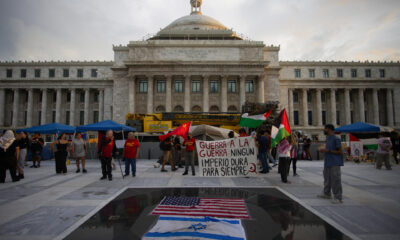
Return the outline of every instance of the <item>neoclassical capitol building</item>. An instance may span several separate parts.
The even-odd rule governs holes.
[[[279,102],[279,108],[286,108],[293,128],[312,134],[321,134],[322,126],[326,123],[341,125],[359,121],[400,128],[400,62],[279,62],[279,46],[268,46],[260,41],[245,40],[213,18],[203,15],[201,11],[201,1],[191,0],[191,14],[177,19],[147,40],[130,42],[125,46],[114,46],[114,62],[0,62],[0,128],[19,128],[53,122],[57,122],[71,125],[80,125],[110,119],[124,123],[127,113],[194,112],[242,112],[242,107],[246,101],[262,103]]]

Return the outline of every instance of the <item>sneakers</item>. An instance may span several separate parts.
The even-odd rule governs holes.
[[[279,164],[274,163],[272,166],[273,167],[275,167]]]
[[[87,170],[85,169],[82,170],[83,173],[87,173]]]
[[[37,168],[37,166],[36,165],[32,165],[32,166],[29,167],[31,168]]]
[[[77,168],[76,173],[79,173],[80,171],[80,169],[78,169]]]
[[[326,199],[331,199],[331,196],[329,195],[323,194],[321,194],[316,196],[319,198]]]
[[[188,175],[188,171],[186,171],[181,175]]]
[[[105,180],[106,178],[106,176],[104,176],[99,179],[101,180]]]
[[[195,176],[195,172],[192,172],[192,176]]]
[[[161,172],[169,172],[167,170],[163,169],[161,169]]]
[[[108,177],[108,180],[111,181],[112,181],[112,177]]]
[[[171,171],[177,171],[178,169],[179,168],[175,168],[171,169]]]
[[[129,176],[129,174],[124,174],[124,178],[125,177]]]
[[[341,204],[342,202],[342,200],[335,198],[331,200],[331,203],[334,204]]]

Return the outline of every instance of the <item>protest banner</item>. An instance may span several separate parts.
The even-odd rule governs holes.
[[[235,138],[217,141],[196,141],[196,146],[199,163],[199,175],[206,177],[232,177],[255,176],[257,175],[257,151],[253,137],[241,137],[239,138]]]

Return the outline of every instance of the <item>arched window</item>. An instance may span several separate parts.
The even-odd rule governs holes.
[[[192,112],[201,112],[202,110],[203,109],[199,106],[197,105],[192,107]]]
[[[165,111],[165,107],[161,105],[159,106],[157,106],[156,111],[158,113],[166,112]]]
[[[218,106],[213,105],[213,106],[210,107],[210,112],[219,112],[219,110]]]
[[[237,108],[234,106],[232,105],[228,107],[228,112],[238,112]]]
[[[173,111],[176,112],[184,112],[184,108],[182,106],[178,105],[177,107],[176,105]]]

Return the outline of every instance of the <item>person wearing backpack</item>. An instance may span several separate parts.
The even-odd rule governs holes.
[[[160,147],[162,151],[163,149],[163,160],[162,165],[161,172],[167,172],[166,168],[165,170],[165,165],[168,160],[171,166],[171,171],[175,171],[178,169],[176,168],[175,167],[172,158],[171,152],[172,148],[172,141],[170,136],[160,143]]]

